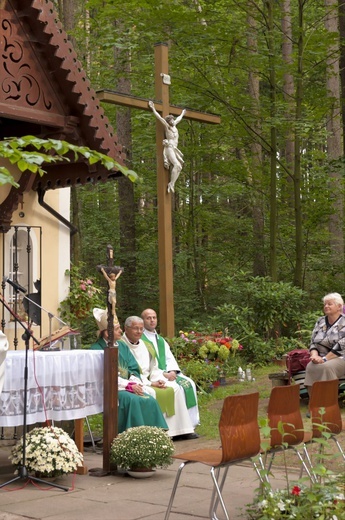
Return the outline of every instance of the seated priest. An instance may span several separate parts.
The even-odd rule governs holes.
[[[158,367],[164,371],[163,374],[168,380],[177,382],[184,389],[186,403],[192,424],[195,428],[200,422],[196,386],[193,380],[182,373],[167,341],[157,333],[157,315],[154,310],[148,308],[142,312],[141,317],[144,322],[144,330],[142,338],[148,349],[156,356]]]
[[[117,341],[121,338],[122,332],[119,322],[115,316],[114,323],[114,345],[118,346],[118,423],[118,434],[131,427],[135,427],[144,425],[160,427],[167,430],[168,426],[163,416],[159,406],[155,398],[147,390],[141,379],[139,367],[130,350],[125,343]],[[95,308],[93,314],[96,320],[99,330],[98,340],[90,348],[93,350],[104,350],[107,346],[108,335],[107,310]]]
[[[192,439],[197,437],[194,430],[187,408],[183,388],[174,381],[169,381],[164,375],[163,370],[158,368],[158,364],[154,352],[150,350],[141,338],[144,330],[144,324],[142,318],[135,316],[131,316],[125,320],[125,332],[118,344],[123,344],[127,345],[133,354],[140,368],[141,378],[145,386],[151,390],[151,395],[155,395],[164,414],[165,419],[169,427],[168,434],[171,437],[175,437],[187,436]]]

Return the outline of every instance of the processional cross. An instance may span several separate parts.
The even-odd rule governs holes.
[[[168,191],[168,177],[163,160],[163,153],[164,127],[157,119],[156,124],[157,170],[158,225],[159,280],[159,290],[160,298],[159,307],[160,331],[163,336],[174,337],[174,310],[173,287],[173,265],[172,242],[172,212],[171,195]],[[168,44],[160,43],[155,45],[155,94],[157,101],[154,102],[155,109],[161,114],[163,118],[170,114],[174,116],[180,116],[182,109],[169,103],[169,91],[170,77],[168,73]],[[96,92],[99,100],[108,103],[150,111],[149,100],[107,90],[101,90]],[[183,118],[211,124],[219,124],[221,119],[218,115],[186,109]]]

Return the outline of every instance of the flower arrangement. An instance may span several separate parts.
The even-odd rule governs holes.
[[[60,428],[54,427],[40,427],[34,429],[26,435],[26,443],[25,456],[26,466],[29,472],[35,473],[40,477],[54,477],[76,471],[77,467],[82,465],[83,461],[83,455],[79,452],[75,443],[65,431]],[[23,436],[16,445],[12,448],[10,458],[12,463],[17,466],[23,464]]]
[[[225,332],[202,333],[194,331],[185,331],[181,330],[178,337],[169,339],[169,343],[176,358],[183,372],[194,380],[199,390],[208,392],[215,383],[222,384],[221,381],[232,375],[237,374],[237,364],[235,358],[236,354],[242,351],[243,347],[237,339],[231,337]]]
[[[60,311],[62,319],[66,320],[72,327],[76,327],[78,324],[78,320],[82,319],[89,315],[90,311],[93,307],[98,307],[103,305],[100,299],[101,289],[97,288],[91,278],[86,276],[82,276],[81,272],[85,264],[81,264],[72,266],[70,270],[66,270],[65,274],[70,276],[70,290],[68,295],[60,304]]]
[[[228,348],[223,344],[210,340],[209,340],[202,344],[202,345],[199,349],[199,356],[205,360],[225,362],[228,358],[230,354]]]
[[[118,466],[128,470],[142,468],[147,468],[152,469],[157,467],[164,468],[169,466],[172,462],[172,456],[174,452],[174,445],[167,433],[161,428],[149,426],[139,426],[127,430],[119,434],[112,442],[110,452],[110,460]]]
[[[224,362],[230,357],[235,356],[238,351],[242,351],[243,347],[238,340],[222,333],[223,332],[215,332],[211,334],[203,334],[193,331],[187,332],[180,330],[180,337],[187,347],[193,351],[193,354],[197,354],[202,359],[207,359],[211,361],[219,361]]]
[[[316,519],[333,520],[338,520],[343,519],[345,503],[345,493],[344,484],[337,485],[337,480],[332,479],[322,483],[314,483],[307,487],[296,485],[289,489],[270,490],[264,494],[258,502],[248,508],[249,518],[253,520],[284,520],[291,517],[295,520],[312,520]]]

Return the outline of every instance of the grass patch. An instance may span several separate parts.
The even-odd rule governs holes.
[[[200,424],[197,428],[198,434],[208,439],[219,439],[219,434],[218,425],[222,406],[224,399],[230,395],[237,395],[242,393],[259,392],[260,399],[268,399],[269,397],[272,385],[268,377],[270,373],[279,371],[278,367],[274,365],[266,365],[268,366],[256,368],[252,371],[252,376],[256,380],[249,382],[239,382],[237,378],[229,379],[227,385],[216,388],[209,394],[199,394],[199,398]]]

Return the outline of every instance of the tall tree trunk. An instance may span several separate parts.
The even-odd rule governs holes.
[[[286,184],[283,188],[282,192],[289,207],[293,208],[293,194],[292,177],[291,172],[293,172],[295,151],[294,142],[293,122],[294,116],[294,97],[295,91],[293,74],[291,72],[293,60],[292,56],[293,52],[293,37],[292,30],[291,7],[291,0],[282,0],[282,31],[283,35],[282,50],[282,57],[285,65],[284,69],[283,88],[283,93],[287,108],[286,109],[287,130],[285,138],[286,140],[285,144],[284,157],[287,171]]]
[[[303,246],[302,223],[301,185],[301,161],[300,156],[301,144],[301,140],[298,128],[295,131],[295,145],[294,174],[293,178],[294,184],[294,198],[295,220],[295,257],[294,280],[294,285],[302,287],[303,275]],[[303,10],[304,0],[299,0],[298,25],[298,33],[297,68],[296,91],[296,100],[295,117],[296,123],[300,123],[302,116],[303,84],[303,49],[304,41],[303,36],[304,14]]]
[[[78,229],[78,232],[72,235],[70,239],[71,257],[71,263],[76,264],[81,260],[81,246],[80,223],[79,219],[80,209],[80,205],[77,188],[74,186],[70,187],[71,193],[71,221],[74,227]],[[60,11],[62,7],[62,13],[59,14],[62,18],[65,31],[71,31],[75,26],[75,16],[77,0],[63,0],[63,6],[59,3]],[[75,42],[73,41],[73,45],[75,46]]]
[[[339,68],[339,41],[337,40],[329,45],[329,49],[327,61],[327,94],[331,101],[329,117],[327,119],[327,150],[329,161],[337,160],[341,156],[342,144],[340,109],[340,91]],[[330,243],[332,258],[332,263],[335,267],[338,266],[338,271],[343,279],[344,251],[343,220],[344,216],[343,191],[339,187],[342,183],[342,175],[338,170],[334,170],[331,165],[329,174],[332,180],[333,210],[329,218]],[[325,4],[327,9],[327,14],[325,20],[325,28],[331,34],[338,34],[337,0],[325,0]]]
[[[264,217],[262,195],[262,188],[260,180],[262,177],[262,147],[260,141],[256,140],[251,143],[252,168],[249,181],[252,186],[252,204],[251,202],[253,225],[253,272],[254,276],[266,276],[264,249]],[[259,121],[260,87],[259,75],[254,70],[250,69],[248,77],[249,87],[249,95],[252,100],[253,113],[258,115],[255,123],[253,123],[255,133],[260,136],[261,128]],[[247,41],[248,55],[257,55],[256,21],[254,17],[248,15],[247,21],[248,25]]]
[[[270,96],[270,115],[271,119],[270,134],[270,274],[272,281],[277,281],[277,231],[278,227],[277,220],[277,130],[275,125],[276,109],[276,83],[275,60],[274,35],[274,0],[269,0],[266,2],[267,8],[268,38],[269,66]]]
[[[120,230],[120,264],[124,267],[125,271],[121,281],[121,289],[120,294],[126,295],[121,299],[120,312],[123,317],[133,313],[137,306],[136,275],[136,235],[135,218],[137,210],[134,197],[134,187],[132,182],[126,177],[121,177],[118,182],[119,208]],[[115,48],[114,53],[114,57],[115,61],[114,68],[117,80],[116,83],[116,90],[122,93],[131,94],[130,69],[131,63],[129,51],[125,49]],[[117,108],[116,113],[116,129],[118,140],[124,147],[127,154],[126,165],[130,167],[132,159],[132,140],[131,113],[130,109],[121,108]],[[121,26],[120,21],[116,25]]]
[[[343,140],[342,155],[345,156],[345,141],[344,137],[345,133],[345,0],[339,0],[339,24],[340,46],[340,72],[341,90],[341,94],[340,98],[341,102],[341,110],[342,130]]]

